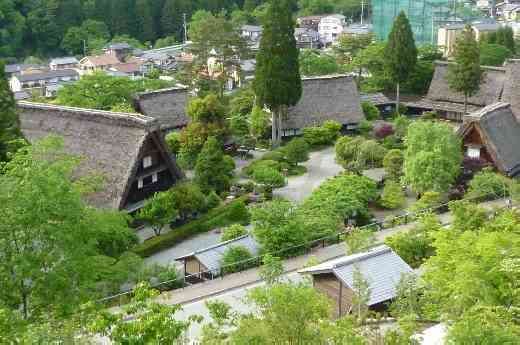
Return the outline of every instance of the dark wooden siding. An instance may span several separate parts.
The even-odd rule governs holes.
[[[328,296],[332,301],[332,314],[334,318],[347,314],[350,310],[352,305],[352,290],[344,285],[341,288],[341,283],[334,274],[331,273],[327,274],[321,274],[313,275],[313,284],[316,289],[321,292]],[[340,299],[340,294],[341,296],[341,302]]]

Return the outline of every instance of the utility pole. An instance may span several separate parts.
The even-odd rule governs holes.
[[[87,56],[86,49],[87,49],[86,46],[86,40],[82,40],[83,44],[83,55],[86,56]]]
[[[364,0],[361,0],[361,25],[363,25],[364,13]]]
[[[187,40],[187,26],[186,13],[183,13],[183,22],[184,36],[183,34],[184,42],[182,43],[186,44]]]

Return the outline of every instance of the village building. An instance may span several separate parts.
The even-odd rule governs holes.
[[[18,111],[23,135],[30,143],[51,135],[63,137],[65,151],[82,159],[75,174],[79,177],[84,176],[100,176],[103,182],[100,190],[87,195],[87,202],[95,207],[125,210],[130,213],[134,212],[144,205],[144,201],[155,193],[168,189],[184,176],[176,164],[175,157],[170,154],[165,143],[157,120],[140,114],[120,113],[18,101]]]
[[[147,92],[137,93],[134,98],[134,108],[142,114],[157,119],[162,131],[166,131],[183,128],[188,125],[190,119],[186,113],[187,104],[188,104],[189,91],[187,87],[183,86],[179,86],[171,88],[163,89]]]
[[[125,42],[120,42],[122,43],[113,43],[109,44],[103,48],[103,52],[104,51],[106,55],[114,55],[120,61],[125,61],[127,57],[128,57],[132,54],[133,50],[132,46]]]
[[[51,70],[52,70],[75,69],[79,67],[79,61],[74,57],[64,57],[60,58],[55,58],[50,61],[49,66]]]
[[[22,91],[27,91],[31,93],[39,93],[40,95],[44,95],[45,86],[56,85],[76,81],[79,79],[79,75],[77,71],[72,69],[62,69],[64,70],[42,71],[33,71],[29,72],[27,71],[20,73],[16,73],[11,76],[9,83],[11,90],[15,93]]]
[[[297,18],[297,26],[300,28],[309,29],[314,31],[318,31],[320,22],[323,18],[327,16],[328,15],[315,15],[311,16],[306,16]]]
[[[260,251],[260,246],[251,235],[244,235],[244,236],[224,242],[215,245],[204,249],[199,250],[184,256],[174,259],[177,261],[182,262],[184,269],[185,279],[189,281],[205,280],[214,278],[221,275],[222,263],[223,255],[229,248],[239,246],[246,248],[251,254],[254,257],[258,255]]]
[[[17,74],[19,74],[27,71],[34,70],[44,71],[48,69],[46,66],[35,64],[6,64],[4,68],[4,71],[8,79],[12,77],[12,75]]]
[[[313,287],[333,300],[333,316],[340,317],[353,312],[353,300],[358,288],[355,276],[356,271],[360,273],[360,277],[368,284],[368,298],[366,305],[370,310],[383,311],[387,309],[387,304],[397,297],[397,287],[403,275],[413,274],[413,269],[385,244],[373,248],[368,251],[332,260],[322,264],[300,270],[299,273],[312,275]]]
[[[329,45],[336,42],[339,38],[343,32],[345,24],[346,26],[345,16],[340,14],[334,14],[322,18],[319,23],[318,30],[321,40],[325,45]]]
[[[322,47],[322,44],[320,40],[320,36],[318,32],[312,29],[306,28],[295,28],[295,33],[294,33],[296,41],[297,47],[300,49],[318,49]]]
[[[457,132],[462,139],[464,152],[466,158],[477,160],[495,167],[499,171],[507,176],[516,177],[520,175],[520,123],[513,113],[511,105],[507,103],[498,102],[484,108],[479,111],[469,114],[464,117],[464,123]]]
[[[107,53],[102,55],[96,56],[87,56],[80,60],[79,65],[80,70],[84,74],[88,74],[97,71],[106,71],[110,68],[121,63],[116,54],[111,53]]]
[[[359,123],[365,119],[361,106],[360,97],[353,77],[345,75],[334,75],[330,76],[326,76],[302,78],[302,96],[297,105],[289,108],[287,118],[282,123],[283,136],[291,136],[301,134],[303,128],[322,125],[326,120],[333,120],[338,122],[343,125],[344,130],[348,131],[356,129]]]

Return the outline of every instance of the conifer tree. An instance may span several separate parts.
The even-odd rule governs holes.
[[[191,1],[189,0],[166,0],[163,7],[163,13],[161,19],[161,26],[163,35],[175,35],[179,41],[183,36],[183,14],[186,14],[189,20],[191,5],[190,7]]]
[[[402,10],[395,20],[391,31],[388,38],[388,42],[385,49],[386,68],[392,81],[396,84],[396,109],[399,109],[400,95],[400,84],[406,81],[407,79],[413,71],[417,62],[417,56],[418,52],[415,43],[412,30],[406,14]]]
[[[302,87],[299,69],[299,54],[294,36],[294,23],[291,10],[292,6],[292,0],[271,0],[269,4],[263,25],[263,32],[257,59],[255,78],[253,85],[259,104],[267,106],[272,111],[272,139],[274,147],[281,141],[281,128],[282,117],[287,114],[288,107],[296,104],[301,97]]]
[[[136,0],[135,7],[137,26],[137,31],[138,39],[142,42],[152,41],[156,38],[155,31],[152,13],[152,9],[151,5],[150,0]]]
[[[213,190],[219,192],[226,191],[229,187],[234,167],[234,163],[232,159],[224,154],[218,140],[214,137],[210,137],[204,145],[202,150],[197,159],[197,162],[195,168],[195,181],[205,193]]]
[[[4,68],[4,64],[0,59],[0,162],[6,161],[10,146],[9,142],[22,136],[19,127],[19,120],[15,110],[16,104],[12,93],[9,87],[8,81],[5,74]]]
[[[114,36],[117,35],[129,34],[131,35],[136,32],[135,23],[135,11],[134,2],[131,0],[119,0],[117,1],[113,1],[111,7],[111,31]]]
[[[467,104],[468,98],[476,93],[479,89],[482,76],[482,71],[480,65],[480,53],[478,44],[475,38],[474,32],[470,26],[466,26],[461,35],[457,38],[454,53],[455,64],[449,66],[448,73],[448,77],[449,87],[454,91],[460,92],[464,94],[464,112],[467,113]]]

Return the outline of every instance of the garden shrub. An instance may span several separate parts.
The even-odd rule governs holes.
[[[385,148],[375,140],[367,140],[362,142],[358,149],[358,154],[356,160],[360,169],[364,169],[377,168],[382,167],[383,160],[387,152]]]
[[[267,160],[262,159],[261,160],[257,160],[253,162],[247,166],[243,168],[243,172],[248,176],[253,176],[253,175],[256,170],[263,169],[273,169],[278,171],[282,171],[282,165],[280,162],[272,160],[266,159]]]
[[[369,121],[372,121],[380,119],[380,112],[378,108],[370,102],[365,101],[361,103],[362,109],[366,119]]]
[[[277,188],[285,186],[286,182],[285,178],[278,170],[268,167],[257,167],[253,172],[253,179],[256,183],[265,185],[271,188]]]
[[[328,145],[332,144],[340,135],[342,125],[335,121],[325,121],[323,125],[314,127],[308,127],[303,129],[303,137],[307,143],[311,146],[315,146]]]
[[[245,204],[246,196],[235,200],[225,205],[220,206],[211,210],[199,218],[177,228],[167,233],[149,239],[142,243],[135,246],[132,251],[143,257],[148,257],[156,253],[169,248],[195,235],[209,231],[219,227],[227,226],[235,223],[248,224],[250,216]]]
[[[398,181],[403,174],[404,155],[401,150],[394,149],[389,151],[388,151],[383,160],[383,166],[387,175],[387,178],[396,181]]]
[[[206,200],[206,206],[207,210],[209,210],[214,209],[214,208],[219,206],[222,201],[215,191],[211,191],[207,197]]]
[[[336,161],[341,164],[345,169],[349,163],[357,160],[357,157],[359,150],[360,145],[366,140],[362,137],[356,137],[352,138],[352,137],[345,136],[340,138],[337,142],[335,147],[336,155]]]
[[[389,136],[393,135],[394,133],[394,129],[391,123],[384,122],[383,123],[379,123],[375,125],[373,130],[375,138],[379,140],[382,140]]]
[[[509,196],[509,191],[512,181],[500,174],[495,172],[490,168],[484,168],[481,172],[477,173],[469,183],[468,191],[465,196],[467,198],[485,200],[490,200]]]
[[[243,225],[239,224],[233,224],[223,229],[223,231],[221,237],[221,242],[224,242],[238,238],[247,234],[248,232],[246,228]]]
[[[373,122],[365,120],[364,120],[359,123],[358,127],[357,131],[358,129],[359,134],[365,137],[368,137],[373,130]]]
[[[222,273],[226,274],[242,271],[255,266],[256,262],[254,261],[251,252],[247,248],[243,246],[238,245],[236,246],[232,246],[225,251],[221,260]]]
[[[307,161],[309,158],[309,146],[306,141],[302,137],[293,139],[285,146],[286,158],[289,164],[296,165],[301,162]]]
[[[180,133],[178,132],[172,132],[168,134],[167,134],[165,138],[168,147],[171,153],[176,154],[179,152],[181,145],[180,137]]]
[[[391,180],[387,180],[384,187],[381,197],[379,202],[382,207],[389,209],[397,209],[403,206],[405,202],[405,196],[400,185],[398,183]]]

